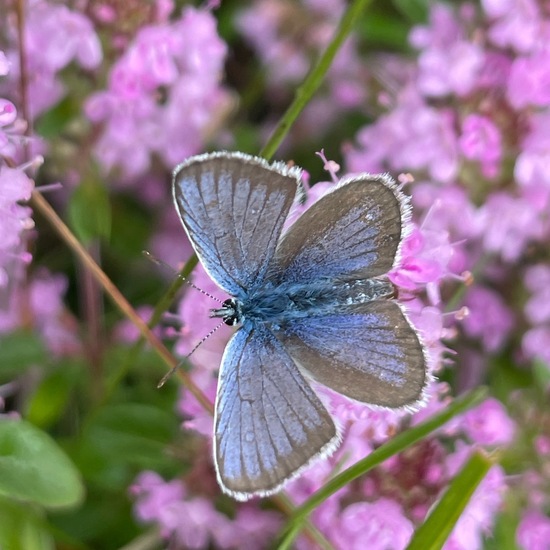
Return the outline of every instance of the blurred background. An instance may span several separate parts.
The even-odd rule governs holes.
[[[145,343],[134,323],[121,313],[121,297],[103,287],[69,242],[71,234],[176,358],[186,355],[214,326],[208,316],[213,301],[173,279],[180,268],[206,291],[225,299],[194,259],[171,200],[171,169],[191,154],[223,149],[259,154],[296,95],[308,73],[328,47],[342,17],[358,3],[339,0],[259,0],[251,2],[105,1],[0,0],[0,402],[0,547],[10,549],[272,548],[286,520],[277,502],[256,500],[240,505],[219,493],[211,460],[212,417],[175,375],[160,391],[156,385],[168,368],[154,342]],[[345,430],[341,449],[288,486],[287,497],[299,505],[337,473],[400,433],[444,409],[455,397],[484,384],[489,397],[433,434],[341,489],[311,514],[312,530],[297,539],[296,547],[403,549],[474,450],[483,449],[494,461],[443,547],[449,549],[550,549],[550,169],[550,14],[547,4],[533,0],[440,1],[366,1],[350,34],[327,69],[324,79],[286,135],[275,157],[304,167],[308,197],[303,209],[345,174],[390,172],[412,198],[414,222],[399,265],[390,275],[429,349],[433,382],[424,408],[414,415],[369,409],[326,391],[325,399]],[[224,326],[185,361],[184,372],[211,403],[214,399],[219,360],[232,330]],[[174,268],[159,267],[142,255],[144,249]]]

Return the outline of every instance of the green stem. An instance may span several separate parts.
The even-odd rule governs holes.
[[[273,155],[297,118],[321,84],[333,61],[340,47],[348,36],[359,17],[371,0],[354,0],[345,13],[330,43],[316,64],[307,75],[302,85],[298,87],[293,101],[283,116],[267,142],[260,152],[260,156],[270,159]]]

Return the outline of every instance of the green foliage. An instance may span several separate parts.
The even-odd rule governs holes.
[[[447,490],[432,510],[422,525],[418,528],[408,546],[406,550],[438,550],[442,548],[452,531],[476,489],[494,463],[494,461],[481,452],[474,452],[459,473],[453,479]]]
[[[111,231],[111,211],[108,193],[106,187],[96,178],[84,179],[74,191],[69,204],[68,213],[72,228],[79,240],[87,244],[98,238],[109,238]]]
[[[0,497],[0,548],[8,550],[52,550],[55,548],[53,538],[51,534],[50,529],[44,519],[44,515],[39,508],[32,506],[27,503],[20,503],[6,498]]]
[[[0,380],[4,381],[8,381],[15,376],[19,375],[31,366],[43,364],[47,359],[46,349],[42,341],[39,336],[29,331],[24,331],[20,330],[0,335]]]
[[[21,500],[47,508],[57,508],[77,505],[84,498],[84,490],[80,474],[68,457],[51,437],[24,420],[3,418],[0,422],[0,494],[17,500]]]

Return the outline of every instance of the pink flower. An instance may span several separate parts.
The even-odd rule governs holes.
[[[353,550],[362,550],[366,549],[379,550],[400,550],[406,548],[414,530],[412,523],[405,515],[398,503],[386,498],[382,498],[372,503],[362,502],[349,505],[343,511],[334,525],[329,537],[339,548]]]
[[[515,434],[515,424],[508,415],[503,405],[497,400],[493,398],[489,398],[475,408],[469,411],[464,415],[462,426],[467,436],[475,443],[483,445],[507,445],[511,443]]]
[[[522,550],[550,550],[550,518],[536,510],[528,510],[523,516],[516,532],[516,539]]]
[[[547,343],[550,341],[550,325],[543,325],[529,329],[524,335],[522,341],[522,349],[526,356],[531,359],[538,359],[542,361],[547,365],[550,366],[550,348]]]
[[[25,36],[28,63],[27,72],[31,77],[29,84],[29,103],[34,117],[42,113],[59,101],[65,93],[65,86],[58,77],[58,73],[74,61],[87,70],[96,69],[102,60],[101,44],[91,22],[83,13],[72,10],[60,3],[54,3],[43,0],[33,0],[27,4],[25,19]],[[15,82],[19,77],[19,64],[14,61],[10,78]],[[10,57],[16,58],[16,52],[12,51]]]
[[[229,96],[220,83],[227,47],[217,34],[215,20],[210,12],[187,7],[176,21],[142,27],[125,52],[112,67],[107,90],[95,93],[86,101],[85,110],[91,121],[102,125],[103,130],[96,145],[96,152],[103,167],[108,171],[118,165],[128,179],[144,173],[150,166],[152,154],[156,154],[170,167],[190,155],[199,151],[208,131],[212,129],[228,105]],[[159,101],[161,93],[165,98]]]
[[[358,135],[359,149],[349,155],[348,162],[350,171],[359,171],[382,172],[387,165],[392,171],[425,170],[435,179],[444,182],[449,182],[455,177],[458,167],[458,154],[456,134],[454,127],[454,116],[451,110],[438,110],[428,105],[417,89],[409,86],[400,93],[396,107],[388,114],[379,118],[375,123],[362,129]]]
[[[467,336],[479,338],[487,352],[497,352],[503,346],[515,323],[513,313],[499,294],[488,288],[477,285],[468,290],[465,300],[465,305],[469,308],[469,313],[462,322]]]
[[[189,496],[185,486],[181,480],[165,481],[154,472],[141,472],[129,492],[136,498],[135,509],[136,516],[141,522],[158,524],[163,537],[170,540],[177,547],[201,550],[215,541],[217,548],[248,548],[260,550],[280,528],[280,519],[277,513],[258,509],[255,504],[247,504],[238,509],[234,518],[230,519],[215,508],[214,503],[203,496]]]
[[[507,262],[513,262],[518,260],[528,243],[542,238],[544,234],[544,226],[536,208],[524,198],[517,198],[505,192],[496,192],[489,196],[478,212],[477,220],[479,233],[482,237],[484,246],[487,251],[500,254],[503,260]]]
[[[425,285],[429,283],[439,283],[449,272],[448,266],[453,254],[453,247],[450,243],[448,233],[444,231],[431,231],[426,228],[419,228],[415,226],[403,243],[401,251],[401,261],[389,274],[390,280],[396,285],[409,290],[414,290],[418,284]]]
[[[496,126],[489,118],[474,114],[466,116],[462,124],[462,134],[459,140],[460,147],[464,155],[467,159],[480,161],[482,172],[486,177],[493,177],[497,174],[502,153],[501,137],[499,129]]]
[[[542,107],[550,106],[550,52],[544,51],[534,53],[528,57],[519,57],[512,63],[507,90],[507,95],[512,106],[518,109],[532,105]]]
[[[14,259],[28,263],[30,256],[23,248],[23,232],[34,227],[34,223],[31,217],[31,211],[29,207],[20,205],[19,202],[29,200],[35,183],[20,169],[0,165],[0,288],[6,286],[9,278],[8,269]]]
[[[223,523],[213,532],[213,537],[219,548],[230,549],[235,549],[244,548],[252,550],[261,550],[265,548],[269,541],[272,541],[281,527],[282,522],[280,515],[273,511],[261,509],[255,504],[246,504],[241,506],[237,509],[235,517]]]
[[[534,192],[535,201],[529,201],[540,212],[545,212],[550,204],[550,174],[548,170],[548,159],[550,152],[550,113],[544,111],[532,114],[528,120],[530,128],[524,139],[515,164],[514,175],[518,183],[527,191],[532,192],[525,198],[532,197]]]
[[[539,324],[545,322],[550,322],[550,265],[546,264],[538,264],[527,269],[525,275],[524,280],[526,288],[531,292],[531,296],[525,305],[524,311],[529,321],[534,324]]]
[[[489,37],[494,44],[502,48],[510,47],[519,52],[527,52],[535,45],[542,29],[539,8],[535,0],[482,0],[482,5],[487,15],[492,21],[489,31]]]

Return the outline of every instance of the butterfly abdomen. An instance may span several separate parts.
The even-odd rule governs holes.
[[[384,279],[367,279],[363,280],[345,282],[324,280],[317,283],[296,283],[284,284],[254,293],[240,303],[242,317],[257,322],[263,322],[273,324],[283,324],[294,319],[314,316],[327,315],[339,312],[343,307],[392,297],[394,290],[390,282]]]

